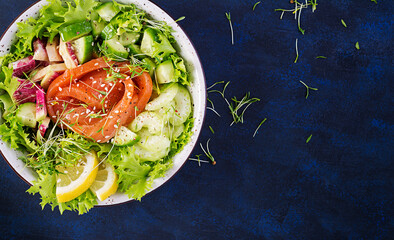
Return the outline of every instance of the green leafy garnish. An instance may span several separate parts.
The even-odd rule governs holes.
[[[214,133],[215,135],[215,133],[212,127],[210,125],[209,128],[213,135]]]
[[[248,107],[253,103],[260,101],[260,99],[258,98],[250,98],[250,94],[249,92],[245,94],[245,95],[241,100],[237,100],[236,96],[231,99],[232,100],[231,104],[229,104],[230,111],[232,115],[233,119],[233,121],[230,125],[230,126],[234,124],[235,123],[243,123],[244,121],[244,114]],[[240,109],[244,108],[243,109],[243,110]]]
[[[201,155],[201,154],[197,155],[196,154],[196,158],[190,158],[187,160],[197,161],[199,165],[200,166],[201,166],[201,162],[206,163],[211,163],[209,161],[203,160],[200,159]]]
[[[344,27],[347,28],[347,26],[343,19],[341,19],[341,22]]]
[[[355,47],[358,51],[360,49],[359,42],[356,42]]]
[[[319,89],[310,87],[307,85],[302,81],[300,81],[306,88],[306,94],[305,99],[307,99],[309,95],[309,90],[313,90],[316,91]]]
[[[200,146],[202,150],[206,156],[210,160],[212,165],[216,165],[216,162],[214,157],[211,153],[209,147],[209,143],[211,139],[208,139],[207,143],[206,144],[206,148],[205,150],[203,146],[200,142]]]
[[[311,141],[312,135],[312,134],[307,138],[306,143],[309,143],[310,139]]]
[[[264,118],[260,123],[255,131],[253,135],[253,139],[254,138],[256,134],[257,134],[259,129],[263,123],[268,119],[266,118]]]
[[[231,18],[231,13],[229,12],[227,13],[225,13],[227,19],[228,19],[230,27],[231,33],[231,40],[233,46],[234,44],[234,34]]]
[[[181,21],[185,19],[185,16],[183,16],[174,21],[177,22]]]
[[[298,50],[298,39],[296,39],[295,46],[296,53],[296,57],[294,61],[294,63],[297,63],[299,55]]]
[[[253,7],[253,11],[254,11],[257,5],[261,3],[260,1],[258,2],[256,2]]]

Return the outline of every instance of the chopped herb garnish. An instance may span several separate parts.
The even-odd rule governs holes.
[[[227,19],[228,19],[230,27],[231,33],[232,45],[234,45],[234,35],[232,23],[231,18],[231,13],[229,12],[227,13],[225,13]]]
[[[306,143],[309,143],[310,139],[311,141],[312,135],[312,134],[307,138]]]
[[[214,133],[215,135],[215,133],[212,127],[210,125],[209,128],[213,135]]]
[[[259,129],[263,123],[268,119],[266,118],[264,118],[260,123],[255,131],[253,135],[253,139],[254,138],[256,134],[257,134]]]
[[[373,3],[377,4],[377,0],[371,0],[371,2],[375,2]]]
[[[309,90],[313,90],[316,91],[319,89],[310,87],[307,85],[302,81],[299,81],[306,87],[307,91],[306,94],[305,99],[307,99],[309,95]]]
[[[261,3],[260,1],[258,2],[256,2],[253,7],[253,11],[254,11],[257,5]]]
[[[327,59],[327,57],[323,56],[317,56],[316,59]]]
[[[347,28],[347,26],[343,19],[341,19],[341,22],[344,27]]]
[[[360,49],[359,44],[359,42],[356,42],[355,47],[358,51]]]

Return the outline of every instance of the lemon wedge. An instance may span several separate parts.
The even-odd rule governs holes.
[[[58,167],[59,173],[56,178],[57,181],[56,186],[56,196],[59,203],[70,201],[81,195],[84,192],[89,189],[92,184],[97,176],[98,168],[98,159],[96,154],[93,150],[92,152],[85,154],[83,158],[74,166],[68,167]]]
[[[90,188],[95,194],[100,201],[103,201],[116,192],[118,187],[118,177],[113,166],[112,165],[105,162],[104,162],[99,165],[99,166],[97,175],[95,180],[91,186],[90,187]]]

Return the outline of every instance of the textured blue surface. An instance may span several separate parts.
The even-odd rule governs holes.
[[[216,166],[202,165],[189,161],[174,178],[157,190],[143,198],[141,202],[132,202],[117,206],[92,209],[88,214],[81,216],[69,212],[62,215],[47,208],[41,211],[38,196],[31,196],[25,192],[28,187],[10,168],[4,161],[0,161],[0,238],[55,239],[389,239],[394,237],[394,191],[393,138],[394,134],[393,69],[393,1],[378,1],[378,5],[366,0],[320,1],[315,13],[304,9],[301,24],[306,31],[304,36],[298,32],[296,22],[291,14],[285,14],[282,21],[274,8],[291,8],[288,0],[265,0],[252,11],[255,0],[154,0],[175,19],[182,16],[187,16],[180,24],[189,35],[200,55],[205,71],[208,85],[218,81],[232,81],[226,93],[228,97],[241,97],[250,90],[252,96],[261,98],[261,102],[253,104],[245,114],[245,123],[229,126],[231,119],[225,104],[219,95],[209,94],[222,116],[218,117],[209,111],[200,141],[204,143],[211,137],[211,151],[218,161]],[[33,1],[1,1],[0,16],[1,32],[5,31],[7,25]],[[235,45],[231,45],[230,29],[224,12],[231,12],[234,27]],[[300,80],[320,90],[311,92],[309,98],[305,100],[305,90]],[[268,118],[254,139],[251,135],[264,117]],[[295,38],[298,38],[299,60],[295,65]],[[305,142],[310,134],[314,134],[309,144]],[[347,29],[341,25],[341,19],[347,23]],[[360,43],[360,51],[355,48],[355,42]],[[322,54],[328,59],[314,59]],[[212,126],[216,134],[210,132],[208,126]],[[193,155],[201,153],[200,149],[195,149]]]

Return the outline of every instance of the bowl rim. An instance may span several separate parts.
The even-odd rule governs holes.
[[[191,155],[193,151],[197,144],[199,138],[200,138],[201,134],[206,118],[206,111],[207,99],[205,96],[203,108],[201,123],[201,127],[198,131],[196,136],[196,141],[193,145],[190,152],[187,156],[186,159],[176,171],[161,184],[155,188],[148,191],[144,196],[144,197],[153,192],[157,189],[168,183],[184,166],[186,164],[187,160]],[[198,63],[201,67],[202,78],[201,80],[204,90],[204,95],[207,96],[207,91],[206,78],[203,65],[200,57],[196,49],[194,44],[186,32],[178,23],[174,21],[177,26],[181,31],[187,38],[190,43],[192,48],[195,50],[196,56]],[[5,35],[16,21],[31,8],[40,2],[46,1],[44,0],[37,0],[31,4],[27,7],[18,15],[14,19],[7,27],[1,35],[0,38],[0,43]],[[17,176],[30,186],[33,185],[27,180],[15,169],[4,155],[0,148],[0,154],[5,161]],[[107,204],[101,204],[103,205],[96,204],[93,208],[102,207],[108,207],[115,206],[131,202],[137,199],[129,199],[122,202]],[[162,11],[170,17],[170,19],[175,20],[171,15],[152,0],[144,0],[152,3],[156,8]],[[102,2],[101,0],[96,1]],[[2,143],[4,142],[0,139]]]

